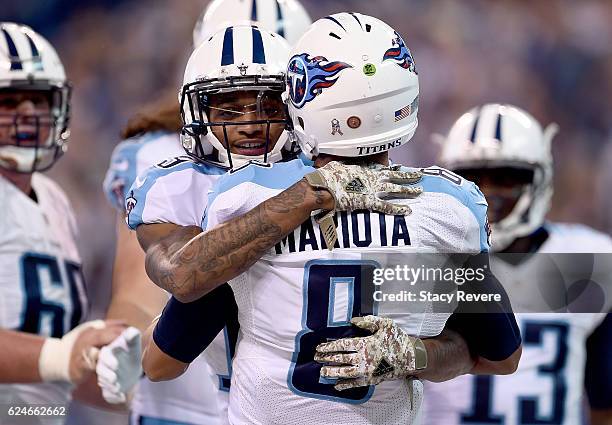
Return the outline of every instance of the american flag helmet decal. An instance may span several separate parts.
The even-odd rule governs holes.
[[[409,116],[415,111],[418,109],[418,101],[419,97],[417,96],[411,104],[404,107],[400,109],[395,111],[394,116],[395,114],[395,122],[399,121]]]

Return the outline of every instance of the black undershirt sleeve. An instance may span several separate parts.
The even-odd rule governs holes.
[[[462,291],[474,294],[498,294],[502,297],[500,302],[459,302],[458,306],[447,322],[446,326],[462,335],[466,341],[472,355],[482,357],[491,361],[501,361],[506,359],[518,349],[522,341],[519,329],[507,294],[501,284],[491,271],[488,254],[483,253],[469,257],[464,264],[465,268],[481,268],[484,272],[484,280],[480,282],[472,282],[461,287]]]
[[[237,315],[238,310],[231,287],[227,284],[224,284],[197,300],[189,303],[183,303],[172,297],[166,305],[153,331],[153,339],[157,346],[166,354],[184,363],[191,363],[214,340],[217,335],[227,327],[230,345],[229,349],[233,353],[238,327]]]

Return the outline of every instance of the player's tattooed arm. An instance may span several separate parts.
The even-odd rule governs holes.
[[[117,241],[115,247],[115,257],[113,266],[112,287],[112,296],[106,315],[106,319],[121,319],[143,331],[147,328],[151,321],[161,310],[167,301],[167,294],[151,282],[147,275],[144,267],[145,255],[137,239],[136,234],[125,225],[124,217],[118,214],[116,228]]]
[[[285,236],[310,217],[312,211],[334,208],[334,199],[328,191],[315,189],[302,179],[288,189],[262,203],[244,215],[230,220],[204,233],[198,226],[178,226],[170,224],[160,224],[142,225],[137,228],[138,239],[146,253],[145,267],[151,280],[183,302],[194,301],[220,285],[244,272]]]
[[[428,364],[426,368],[420,371],[416,371],[414,375],[420,378],[434,382],[443,382],[464,374],[470,373],[477,361],[471,356],[468,345],[464,338],[458,333],[449,329],[444,329],[438,337],[425,339],[423,341],[428,353]]]
[[[397,198],[410,198],[418,195],[420,190],[402,185],[417,182],[421,174],[393,169],[376,170],[331,162],[317,171],[327,170],[327,177],[316,178],[317,184],[306,177],[274,197],[269,199],[242,216],[234,218],[203,233],[197,226],[167,228],[174,225],[142,225],[137,228],[138,238],[146,252],[146,269],[151,280],[183,302],[194,301],[222,284],[244,272],[277,243],[311,216],[312,211],[332,211],[336,209],[364,208],[383,212],[406,213],[410,208],[377,199],[381,192],[387,192]],[[344,180],[341,170],[360,180],[363,191],[354,190],[352,195],[344,195],[356,202],[344,202],[339,194],[347,191],[339,188]],[[165,226],[166,235],[160,238],[159,232],[151,230],[151,226]]]

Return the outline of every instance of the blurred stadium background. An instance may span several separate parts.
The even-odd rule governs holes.
[[[411,165],[431,165],[435,160],[438,147],[429,140],[432,133],[445,133],[460,113],[478,104],[495,101],[512,103],[529,111],[544,124],[555,120],[562,130],[554,141],[555,169],[555,194],[551,216],[554,220],[583,222],[600,229],[612,230],[607,214],[608,184],[612,184],[612,147],[608,147],[612,129],[612,2],[561,0],[538,1],[438,0],[301,0],[314,19],[339,11],[357,11],[381,18],[400,31],[414,55],[421,82],[420,126],[413,141],[394,155],[394,160]],[[104,198],[101,187],[111,152],[127,119],[148,103],[177,93],[191,46],[191,30],[207,1],[201,0],[2,0],[0,19],[28,24],[48,38],[59,52],[74,86],[71,142],[69,152],[50,173],[66,190],[74,205],[81,229],[81,250],[92,296],[99,315],[104,308],[110,286],[113,256],[115,214]]]

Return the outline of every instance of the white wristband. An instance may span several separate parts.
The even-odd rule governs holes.
[[[70,381],[69,371],[70,357],[72,346],[67,347],[60,338],[47,338],[44,343],[41,350],[38,363],[39,373],[43,382],[52,381]]]
[[[62,338],[47,338],[42,346],[38,362],[39,374],[43,382],[52,381],[62,381],[71,382],[70,375],[70,363],[72,350],[75,342],[80,333],[87,329],[92,328],[101,329],[105,327],[105,322],[101,320],[96,320],[81,324],[68,333]]]

